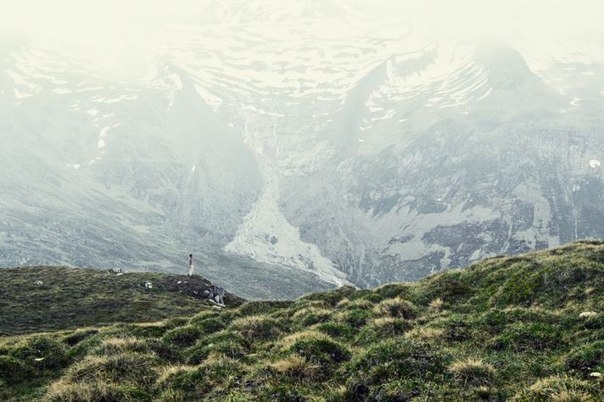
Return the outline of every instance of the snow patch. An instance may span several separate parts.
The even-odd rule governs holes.
[[[67,89],[61,88],[56,88],[51,91],[54,93],[60,95],[70,94],[74,92],[72,91]]]
[[[194,86],[197,93],[215,110],[219,108],[222,104],[223,103],[222,99],[208,91],[202,86],[198,84],[195,84]]]
[[[111,129],[118,127],[122,124],[121,123],[117,123],[110,126],[105,127],[101,130],[99,134],[99,138],[97,144],[97,148],[103,148],[106,146],[106,142],[107,132]]]
[[[13,91],[14,97],[18,100],[22,100],[30,97],[34,95],[30,93],[25,93],[20,91],[15,88]]]
[[[589,163],[589,167],[593,169],[600,168],[602,167],[602,163],[598,160],[590,160]]]
[[[274,179],[269,181],[263,194],[254,205],[249,214],[245,217],[234,238],[229,244],[224,247],[225,251],[236,254],[249,256],[255,260],[271,264],[291,267],[316,274],[323,280],[340,286],[346,284],[345,274],[337,269],[332,261],[323,256],[315,244],[306,243],[301,239],[299,229],[288,222],[279,209],[278,202],[278,181]]]

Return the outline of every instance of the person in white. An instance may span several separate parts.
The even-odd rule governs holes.
[[[188,275],[191,276],[193,275],[194,268],[193,261],[193,254],[189,254],[189,266]]]

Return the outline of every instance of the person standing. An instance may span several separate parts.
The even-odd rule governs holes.
[[[189,254],[189,266],[188,275],[191,277],[193,274],[194,269],[193,260],[193,254]]]

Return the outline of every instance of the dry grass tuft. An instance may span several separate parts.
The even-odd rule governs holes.
[[[429,327],[419,327],[411,330],[405,333],[405,336],[411,339],[422,340],[428,341],[431,340],[437,340],[445,338],[445,330],[441,328]]]
[[[321,367],[317,364],[310,363],[306,358],[295,355],[293,355],[270,364],[270,367],[279,373],[287,376],[291,378],[304,379],[312,379],[318,376]]]
[[[307,330],[305,331],[297,332],[285,337],[281,339],[277,342],[277,346],[282,350],[287,350],[297,342],[301,340],[307,339],[330,340],[328,336],[321,332],[314,330]]]
[[[281,335],[281,331],[279,328],[279,324],[275,319],[265,316],[258,315],[254,316],[250,316],[239,318],[233,321],[228,329],[238,331],[246,338],[261,340],[268,340],[277,338]]]
[[[457,382],[464,386],[482,386],[491,384],[495,376],[496,370],[491,364],[486,363],[479,359],[465,359],[467,360],[457,361],[450,365],[449,370]]]
[[[416,309],[414,305],[410,302],[399,297],[392,299],[388,299],[384,300],[377,305],[373,309],[374,313],[380,316],[388,316],[396,318],[411,319],[415,318],[416,314]]]
[[[436,298],[430,302],[428,306],[430,310],[430,311],[437,312],[441,311],[442,310],[444,305],[444,300],[443,302],[442,298]]]

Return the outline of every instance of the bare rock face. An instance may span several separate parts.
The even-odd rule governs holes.
[[[203,24],[167,31],[151,67],[136,81],[125,83],[62,54],[21,40],[3,40],[0,53],[0,266],[54,264],[184,272],[184,255],[194,251],[205,276],[247,298],[292,297],[324,287],[351,284],[367,286],[398,280],[414,280],[439,270],[463,266],[482,258],[554,246],[580,238],[604,238],[604,143],[602,115],[604,65],[589,57],[556,58],[546,70],[533,71],[528,56],[511,47],[494,43],[445,45],[414,37],[407,28],[373,25],[341,1],[317,2],[310,0],[279,8],[279,18],[272,18],[262,2],[238,2],[218,13],[207,12]],[[219,18],[242,19],[254,15],[246,24],[225,25]],[[353,44],[349,35],[333,36],[333,32],[356,32]]]

